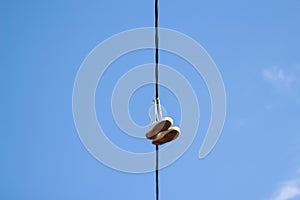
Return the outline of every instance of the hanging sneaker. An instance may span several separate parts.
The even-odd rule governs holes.
[[[161,120],[154,123],[147,132],[146,135],[146,136],[148,139],[152,139],[156,138],[157,134],[161,132],[162,131],[168,130],[168,129],[173,123],[173,122],[172,118],[168,117],[165,117],[161,119]]]
[[[153,139],[152,144],[157,145],[161,145],[174,140],[179,136],[180,132],[180,128],[178,127],[172,127],[167,130],[161,132],[157,134],[156,138]]]

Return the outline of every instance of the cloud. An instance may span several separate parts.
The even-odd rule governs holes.
[[[262,76],[265,81],[265,82],[269,83],[269,89],[271,89],[270,92],[276,92],[273,94],[279,95],[282,97],[283,94],[285,99],[286,98],[292,99],[297,107],[300,105],[300,65],[296,65],[298,66],[287,67],[283,68],[284,67],[272,67],[264,68],[262,71]],[[265,107],[265,109],[269,111],[273,109],[273,108],[277,106],[277,104],[273,102],[269,102]]]
[[[297,80],[297,78],[293,76],[286,73],[283,68],[273,67],[271,68],[267,68],[263,70],[263,75],[266,80],[273,83],[288,87],[289,86],[295,81]]]
[[[300,198],[300,176],[299,178],[300,172],[300,167],[297,171],[297,174],[295,178],[289,181],[283,183],[274,194],[272,198],[268,199],[271,200],[295,200]]]
[[[271,200],[291,200],[296,197],[300,197],[300,187],[298,181],[291,181],[286,183],[279,189]]]

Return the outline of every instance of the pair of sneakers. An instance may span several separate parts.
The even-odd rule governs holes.
[[[152,144],[157,145],[161,145],[174,140],[179,136],[180,132],[180,131],[179,127],[171,127],[173,123],[173,122],[172,118],[168,117],[165,117],[158,121],[153,124],[147,132],[146,135],[147,138],[152,140]]]

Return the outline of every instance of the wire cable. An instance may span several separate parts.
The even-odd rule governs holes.
[[[158,78],[158,72],[159,56],[158,47],[159,49],[159,45],[158,26],[158,0],[155,0],[155,64],[155,97],[156,113],[160,112],[160,107],[159,109],[160,101],[159,103]],[[156,200],[159,200],[159,176],[159,148],[157,144],[156,147],[156,181],[155,179],[156,185]],[[160,120],[158,118],[159,115],[156,116],[156,121]]]
[[[158,145],[156,145],[156,200],[159,200],[159,186],[158,171],[158,166],[159,152]]]
[[[155,87],[156,99],[160,98],[159,97],[158,90],[158,70],[159,56],[158,47],[159,49],[159,44],[158,27],[158,0],[155,0],[155,49],[156,47],[155,55],[155,59],[156,63],[155,68],[155,84],[156,82]]]

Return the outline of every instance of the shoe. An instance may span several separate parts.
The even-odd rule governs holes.
[[[152,139],[156,138],[157,134],[163,131],[168,130],[168,129],[173,123],[173,122],[172,118],[168,117],[165,117],[161,119],[161,120],[154,123],[147,132],[146,135],[146,136],[148,139]]]
[[[172,127],[167,130],[161,132],[157,134],[156,138],[154,140],[153,138],[152,144],[157,145],[161,145],[174,140],[179,136],[180,132],[180,131],[179,127]]]

